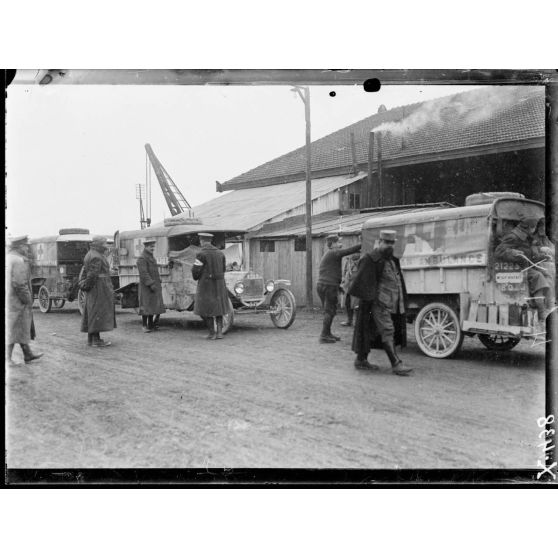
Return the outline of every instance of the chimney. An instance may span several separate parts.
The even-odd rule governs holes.
[[[382,173],[382,133],[378,131],[377,135],[377,139],[378,157],[377,162],[378,184],[378,206],[383,206],[383,198],[384,198],[383,194]]]
[[[369,134],[368,159],[368,174],[367,187],[368,188],[364,189],[365,195],[363,196],[362,207],[366,208],[372,206],[375,200],[375,196],[373,194],[373,165],[374,143],[374,132],[371,131]]]
[[[358,174],[358,167],[356,157],[356,151],[354,133],[352,130],[350,133],[350,141],[351,149],[352,163],[351,174],[354,176]]]

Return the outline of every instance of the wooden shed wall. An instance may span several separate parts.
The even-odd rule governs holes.
[[[274,279],[286,279],[291,281],[291,289],[299,306],[306,306],[306,251],[295,251],[294,246],[295,242],[294,238],[287,239],[275,240],[275,252],[260,252],[260,239],[251,239],[250,244],[250,268],[255,272],[262,274],[265,280]],[[313,276],[313,300],[315,308],[321,305],[316,290],[320,261],[326,250],[325,237],[315,237],[312,244]],[[358,235],[342,236],[343,247],[348,247],[358,243]]]

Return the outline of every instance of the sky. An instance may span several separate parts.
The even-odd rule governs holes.
[[[31,237],[56,234],[60,228],[74,227],[87,228],[94,234],[112,234],[117,230],[140,229],[135,186],[146,182],[146,159],[144,145],[149,142],[160,161],[193,207],[221,195],[216,192],[216,181],[223,182],[305,144],[304,104],[289,86],[206,86],[142,85],[116,86],[11,84],[7,92],[6,140],[7,200],[6,226],[8,236],[27,234]],[[375,113],[381,104],[389,108],[443,96],[473,88],[464,86],[385,86],[377,93],[368,93],[356,86],[310,86],[312,141]],[[152,223],[170,215],[154,173],[152,179]]]

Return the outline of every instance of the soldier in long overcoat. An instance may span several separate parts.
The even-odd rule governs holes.
[[[208,339],[223,339],[223,316],[229,312],[230,304],[224,277],[226,266],[225,255],[211,243],[213,235],[208,233],[199,233],[201,249],[198,253],[192,269],[192,277],[198,281],[195,301],[194,312],[205,320],[209,332]],[[214,329],[214,317],[216,326]]]
[[[110,265],[104,254],[106,250],[106,238],[101,236],[94,236],[90,245],[90,249],[84,259],[82,274],[82,283],[80,287],[85,293],[86,297],[80,330],[88,334],[88,345],[98,347],[110,346],[112,342],[101,339],[100,332],[112,331],[116,327],[114,295],[110,274]]]
[[[154,314],[156,317],[165,312],[162,294],[162,286],[157,263],[154,252],[156,241],[152,239],[147,239],[144,243],[144,249],[141,255],[136,262],[138,269],[140,278],[139,291],[139,312],[142,317],[143,331],[147,334],[158,328],[153,321]]]
[[[412,369],[404,366],[396,351],[396,346],[406,347],[406,317],[405,313],[407,294],[399,259],[392,256],[397,232],[383,229],[380,233],[379,247],[369,253],[363,254],[359,261],[358,267],[348,292],[359,299],[352,345],[352,350],[357,354],[355,368],[373,370],[379,368],[368,362],[367,358],[371,348],[383,348],[391,363],[393,372],[398,375],[407,376]]]
[[[35,338],[35,331],[32,313],[33,298],[30,277],[30,269],[28,261],[28,240],[27,236],[12,238],[6,262],[7,266],[7,330],[6,334],[7,342],[6,358],[9,364],[16,364],[11,360],[15,344],[20,344],[24,355],[24,362],[28,363],[43,356],[42,353],[34,354],[29,345],[30,341]]]

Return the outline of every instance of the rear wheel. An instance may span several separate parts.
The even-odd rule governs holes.
[[[41,286],[38,293],[38,300],[40,311],[44,313],[47,313],[51,311],[52,303],[48,289],[44,286]]]
[[[86,298],[86,293],[80,289],[78,292],[77,301],[80,314],[83,315],[85,310]]]
[[[65,300],[63,299],[56,299],[52,301],[54,308],[59,309],[63,308],[65,304]]]
[[[520,341],[520,339],[512,337],[505,337],[500,335],[492,334],[479,334],[478,337],[482,344],[487,348],[491,350],[505,351],[513,349]]]
[[[286,329],[291,326],[295,319],[296,315],[296,302],[293,294],[289,291],[285,289],[280,289],[273,294],[270,305],[270,316],[273,323],[277,328]]]
[[[457,353],[461,347],[464,336],[460,326],[458,317],[455,311],[449,306],[443,303],[435,302],[427,305],[420,311],[415,321],[415,336],[420,349],[425,354],[430,357],[437,358],[447,358]]]

